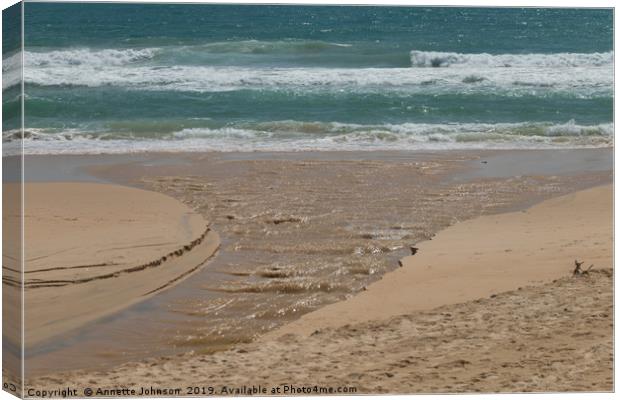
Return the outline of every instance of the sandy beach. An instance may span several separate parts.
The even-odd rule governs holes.
[[[417,246],[417,254],[404,258],[402,267],[388,274],[354,297],[310,313],[251,344],[237,345],[234,349],[209,355],[190,354],[131,363],[106,371],[89,373],[75,372],[34,379],[29,387],[48,388],[61,383],[75,386],[120,387],[138,390],[147,383],[158,389],[185,388],[207,378],[219,395],[222,387],[239,388],[243,385],[272,388],[288,384],[304,387],[354,388],[362,393],[414,393],[537,391],[612,391],[612,217],[612,189],[606,185],[547,200],[523,211],[481,217],[456,224]],[[587,276],[571,276],[574,258],[595,266]]]
[[[573,259],[585,263],[584,268],[593,265],[607,269],[612,266],[613,238],[613,192],[611,184],[548,200],[523,211],[482,217],[459,223],[441,232],[431,240],[414,247],[415,254],[402,259],[402,268],[390,273],[351,299],[327,306],[267,335],[273,337],[288,333],[307,335],[319,329],[380,320],[421,310],[428,310],[445,305],[465,302],[530,285],[545,283],[566,275],[574,268]]]
[[[41,201],[37,214],[48,216],[48,227],[68,228],[79,222],[87,232],[98,210],[114,215],[100,253],[94,248],[56,253],[52,247],[70,249],[77,237],[65,236],[51,247],[40,246],[40,254],[70,267],[106,263],[114,278],[42,289],[27,275],[27,294],[50,289],[70,300],[89,297],[78,288],[109,283],[121,292],[102,286],[97,303],[85,305],[115,318],[84,318],[78,306],[66,321],[46,324],[61,334],[36,337],[27,359],[29,388],[50,388],[61,383],[81,387],[95,381],[100,387],[183,387],[207,377],[214,386],[247,384],[273,386],[281,383],[354,386],[362,393],[391,393],[473,391],[611,390],[611,345],[612,189],[606,164],[592,161],[607,158],[605,151],[579,151],[558,156],[543,152],[458,152],[437,154],[311,155],[221,155],[150,156],[128,163],[115,157],[57,158],[64,165],[75,165],[81,175],[151,190],[86,182],[29,184],[29,190],[56,196],[83,191],[80,196],[94,199],[75,208],[49,209],[54,202]],[[193,268],[192,251],[156,267],[129,273],[121,272],[194,239],[207,227],[206,265],[157,295],[143,295]],[[102,275],[98,266],[34,272],[49,279],[74,281]],[[530,160],[523,175],[511,175],[502,167],[524,157]],[[594,265],[589,276],[576,278],[571,276],[574,259]],[[116,242],[120,240],[137,244],[129,259]],[[40,303],[41,318],[54,315],[54,307]],[[32,171],[51,162],[45,158],[33,158]],[[588,379],[568,379],[578,365]],[[509,341],[518,352],[498,352]],[[410,359],[393,359],[405,352],[411,352]],[[114,210],[114,197],[124,210]],[[480,160],[494,164],[490,172]],[[139,273],[148,278],[135,285]],[[221,241],[216,257],[211,255]]]
[[[216,251],[219,245],[217,233],[212,232],[204,218],[174,199],[157,193],[115,185],[87,183],[30,183],[25,186],[25,265],[25,341],[27,348],[124,308],[176,283],[204,264]],[[5,274],[4,284],[19,285]]]

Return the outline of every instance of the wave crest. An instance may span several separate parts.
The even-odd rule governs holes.
[[[21,51],[9,55],[5,55],[2,60],[2,89],[4,90],[12,86],[17,85],[21,83],[22,71],[22,52]]]
[[[564,92],[579,96],[609,96],[613,88],[613,72],[592,68],[580,70],[578,79],[560,69],[548,69],[544,70],[495,68],[486,70],[458,69],[442,68],[430,69],[423,74],[414,73],[412,68],[256,68],[191,66],[157,67],[139,65],[132,67],[85,67],[77,73],[74,66],[58,66],[54,68],[25,68],[25,82],[42,86],[118,86],[143,90],[167,90],[197,92],[217,92],[241,90],[290,90],[308,93],[319,90],[336,91],[344,89],[356,92],[407,93],[456,93],[491,92],[515,95],[543,95],[550,92]]]
[[[600,53],[565,53],[543,54],[500,54],[494,55],[486,53],[471,54],[450,52],[420,51],[413,50],[410,53],[411,63],[412,67],[461,67],[465,66],[470,67],[542,67],[546,68],[559,67],[596,67],[609,66],[613,65],[613,61],[614,55],[613,51]]]
[[[230,53],[253,54],[274,54],[283,53],[287,54],[291,53],[315,53],[323,51],[351,47],[352,45],[348,44],[327,42],[316,40],[293,40],[271,41],[246,40],[242,41],[230,41],[209,43],[189,48],[191,50],[199,50],[214,53]]]
[[[133,49],[107,49],[95,50],[86,48],[82,49],[56,50],[45,52],[40,52],[26,51],[24,54],[25,64],[27,67],[68,66],[79,66],[83,65],[92,66],[120,66],[152,59],[161,50],[157,48]]]

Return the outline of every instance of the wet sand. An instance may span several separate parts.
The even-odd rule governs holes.
[[[355,297],[309,314],[251,344],[236,345],[234,349],[209,355],[190,354],[131,363],[100,373],[74,372],[36,379],[29,383],[31,387],[50,388],[61,383],[80,387],[121,387],[138,390],[146,385],[161,389],[192,386],[206,379],[219,396],[223,387],[238,388],[245,384],[271,388],[289,384],[299,387],[354,387],[358,393],[391,393],[613,391],[613,319],[611,186],[607,185],[546,201],[523,212],[485,216],[459,223],[441,232],[432,240],[420,244],[416,255],[406,258],[402,268],[388,274]],[[573,258],[596,264],[586,276],[572,276]],[[499,225],[506,236],[498,238]],[[508,244],[514,251],[505,251]]]
[[[444,228],[478,216],[522,209],[536,202],[611,181],[611,150],[597,151],[576,151],[549,158],[544,152],[460,152],[414,153],[409,152],[257,154],[234,153],[155,155],[134,157],[80,156],[80,179],[87,173],[99,180],[133,185],[165,193],[181,201],[210,221],[223,240],[220,252],[208,265],[175,287],[102,321],[96,321],[52,344],[33,348],[28,353],[28,370],[31,377],[43,375],[51,369],[109,370],[123,362],[157,356],[167,356],[192,351],[196,354],[211,353],[254,340],[261,335],[326,305],[350,298],[398,267],[398,260],[408,254],[409,247],[428,240]],[[488,174],[488,169],[502,172],[499,164],[524,157],[530,159],[527,169],[515,171],[515,175]],[[582,160],[582,171],[575,164],[575,159]],[[63,165],[70,164],[71,157],[64,157]],[[43,156],[38,162],[48,165]]]
[[[217,234],[211,231],[205,219],[174,199],[154,192],[114,185],[86,183],[28,183],[25,187],[25,282],[25,347],[30,347],[117,311],[171,286],[204,264],[215,252],[220,244]],[[19,287],[19,282],[6,275],[2,283]]]

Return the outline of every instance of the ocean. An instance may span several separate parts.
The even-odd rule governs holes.
[[[549,148],[608,147],[613,145],[613,19],[612,9],[446,8],[344,6],[294,6],[25,3],[25,129],[24,152],[29,153],[121,153],[159,151],[428,150],[486,148]],[[3,109],[19,110],[19,70],[21,53],[6,50],[3,56]],[[4,123],[3,143],[14,143],[19,137],[18,125]]]

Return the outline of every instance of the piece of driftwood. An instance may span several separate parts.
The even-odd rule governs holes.
[[[586,269],[585,270],[581,268],[584,262],[578,262],[578,260],[574,260],[575,267],[573,271],[573,276],[580,276],[589,275],[589,271],[595,266],[592,264]]]

